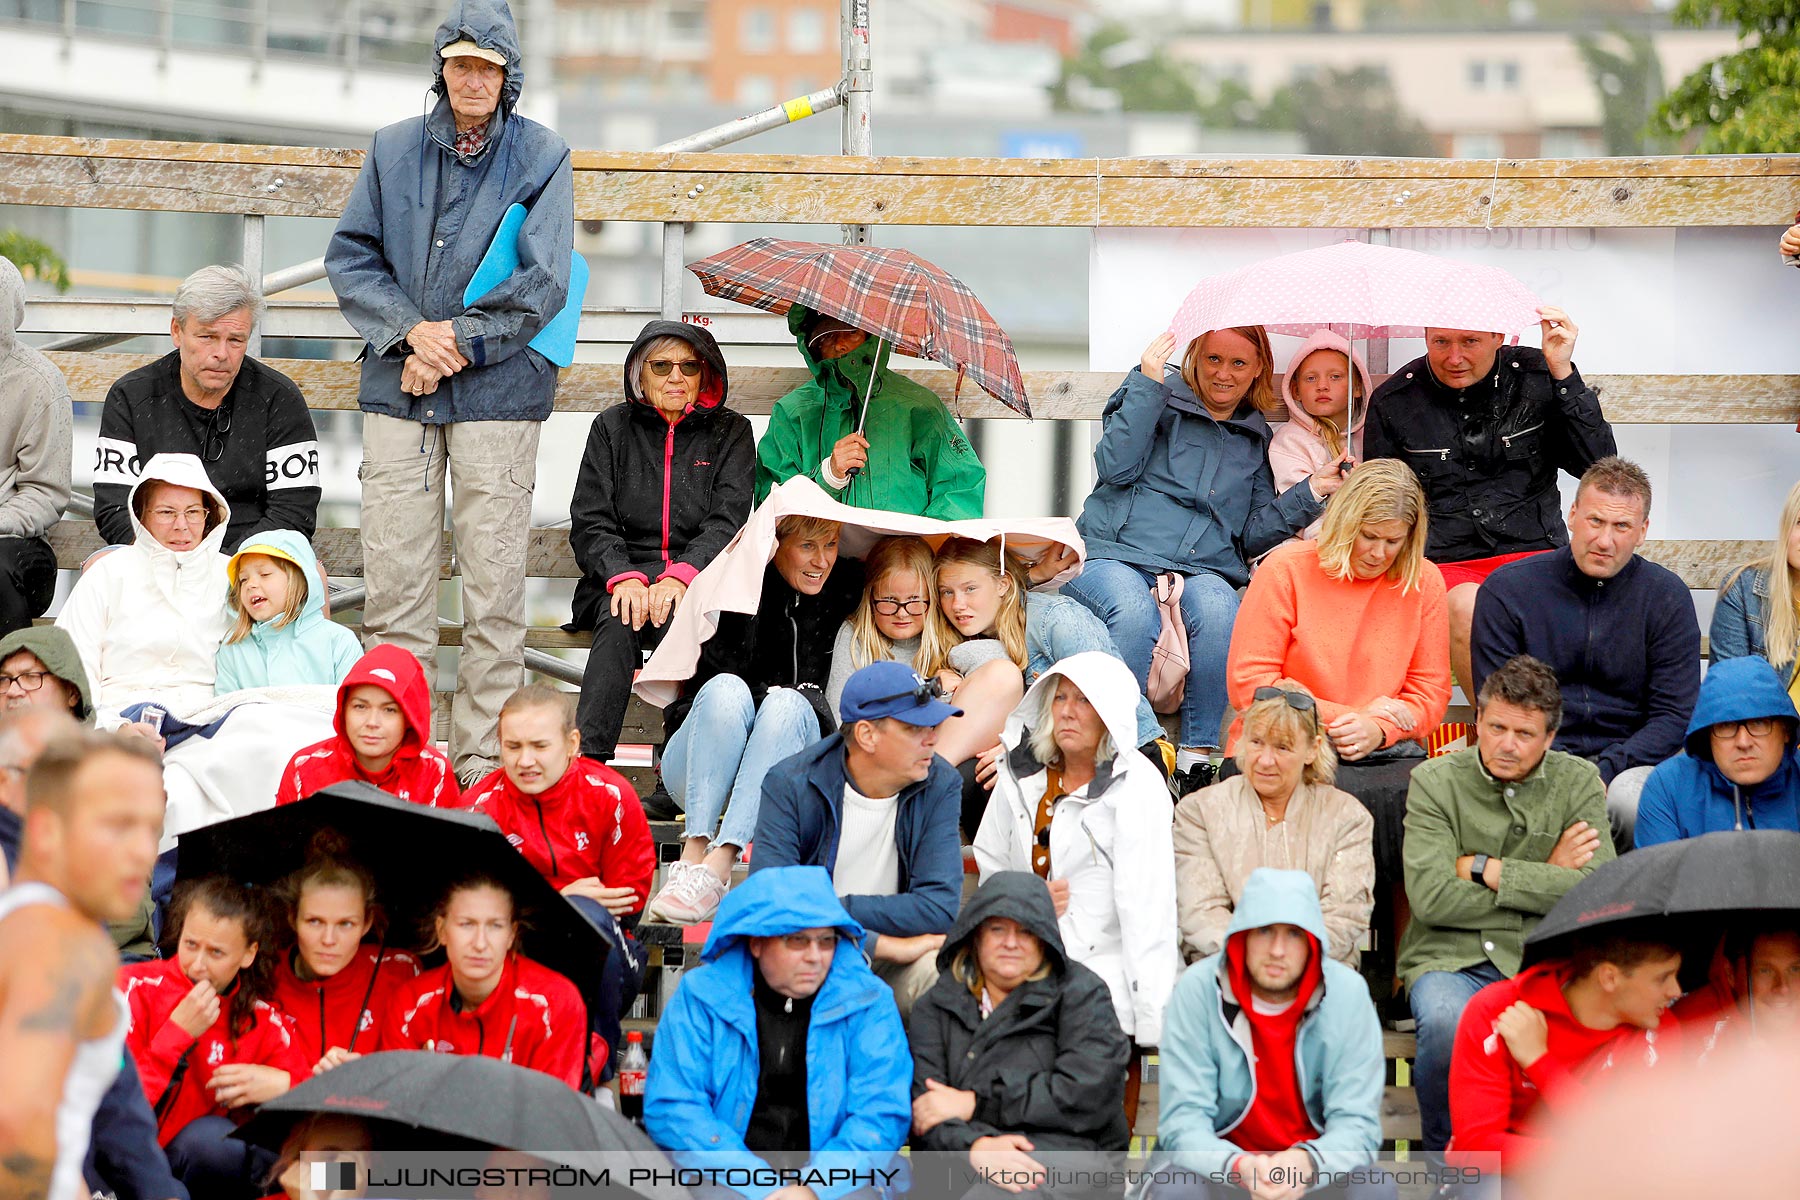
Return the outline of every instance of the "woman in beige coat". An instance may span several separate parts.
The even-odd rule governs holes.
[[[1331,786],[1337,763],[1330,739],[1321,728],[1313,698],[1301,689],[1257,688],[1236,746],[1237,775],[1184,797],[1176,807],[1174,830],[1178,911],[1183,953],[1190,961],[1221,951],[1234,907],[1250,874],[1259,867],[1303,870],[1312,877],[1319,892],[1333,958],[1355,968],[1373,908],[1374,865],[1372,816],[1353,796]]]

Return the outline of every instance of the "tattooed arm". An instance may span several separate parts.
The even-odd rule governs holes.
[[[110,997],[118,959],[110,940],[99,927],[71,911],[48,906],[35,906],[18,911],[0,925],[0,1200],[25,1200],[46,1195],[57,1154],[54,1117],[78,1042],[104,1035],[119,1018]]]

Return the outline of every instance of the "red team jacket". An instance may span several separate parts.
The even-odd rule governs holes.
[[[476,784],[464,797],[467,807],[490,816],[527,860],[559,890],[576,879],[596,875],[606,887],[631,887],[637,894],[636,912],[641,910],[648,897],[656,859],[646,818],[634,789],[618,772],[589,758],[577,757],[554,786],[534,797],[521,793],[502,770],[496,770]]]
[[[459,1012],[451,1002],[453,987],[449,964],[425,972],[401,988],[389,1004],[378,1044],[381,1050],[415,1049],[491,1057],[550,1074],[579,1088],[588,1041],[587,1009],[574,985],[564,976],[516,953],[510,956],[498,987],[475,1009]]]
[[[243,1036],[233,1039],[229,1032],[230,996],[220,996],[220,1016],[197,1040],[168,1018],[193,986],[174,958],[121,966],[117,984],[127,999],[131,1017],[125,1046],[136,1064],[151,1110],[159,1112],[157,1139],[164,1147],[195,1118],[227,1113],[214,1101],[208,1085],[216,1068],[227,1063],[261,1064],[287,1070],[296,1083],[305,1078],[312,1064],[290,1032],[284,1017],[273,1007],[258,1001],[252,1026]],[[162,1101],[185,1054],[186,1065],[171,1101],[163,1108]]]
[[[1500,1152],[1500,1169],[1509,1176],[1521,1168],[1543,1141],[1541,1107],[1553,1113],[1575,1104],[1598,1074],[1631,1063],[1652,1064],[1676,1051],[1679,1044],[1678,1022],[1666,1013],[1654,1032],[1627,1025],[1600,1032],[1576,1022],[1562,993],[1558,963],[1543,963],[1483,988],[1469,1001],[1459,1023],[1452,1054],[1450,1100],[1453,1129],[1448,1158],[1452,1165],[1476,1167],[1492,1164],[1461,1156],[1478,1152]],[[1521,998],[1544,1015],[1548,1026],[1548,1050],[1529,1069],[1520,1067],[1492,1025],[1501,1012]]]
[[[429,686],[415,656],[395,646],[380,643],[360,658],[340,685],[334,725],[335,736],[305,748],[294,755],[283,774],[276,798],[277,806],[295,802],[324,787],[344,781],[364,781],[403,800],[429,807],[460,807],[461,799],[448,757],[433,744]],[[407,724],[402,743],[384,773],[370,777],[360,767],[345,736],[344,709],[349,690],[363,684],[375,685],[396,698]]]
[[[309,1068],[335,1046],[363,1054],[377,1049],[381,1019],[396,1003],[401,992],[421,971],[416,958],[402,951],[365,945],[338,974],[313,982],[302,981],[293,969],[291,956],[284,956],[275,971],[275,1003],[288,1020],[289,1026]]]

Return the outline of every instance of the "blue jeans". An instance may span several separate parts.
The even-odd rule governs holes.
[[[235,1123],[223,1116],[203,1116],[192,1121],[171,1139],[166,1149],[171,1171],[188,1189],[192,1195],[212,1200],[250,1200],[269,1194],[268,1176],[278,1160],[274,1152],[231,1138]]]
[[[1227,656],[1238,605],[1237,591],[1221,577],[1204,571],[1185,577],[1181,605],[1190,654],[1189,672],[1180,712],[1182,746],[1219,746],[1226,705]],[[1161,618],[1152,590],[1156,572],[1115,560],[1089,560],[1077,577],[1062,586],[1062,594],[1076,599],[1101,618],[1142,689],[1147,686],[1153,648],[1161,629]]]
[[[1419,977],[1409,989],[1409,1002],[1416,1025],[1417,1052],[1413,1065],[1413,1080],[1419,1104],[1423,1147],[1426,1151],[1443,1151],[1450,1137],[1449,1076],[1452,1049],[1461,1015],[1470,999],[1484,987],[1506,977],[1491,962],[1485,961],[1458,971],[1430,971]]]
[[[664,747],[661,774],[670,794],[686,811],[686,837],[708,837],[713,845],[747,846],[753,838],[763,779],[770,768],[820,739],[820,721],[808,699],[793,689],[771,688],[759,709],[753,702],[748,684],[735,675],[717,675],[700,688],[684,722]]]

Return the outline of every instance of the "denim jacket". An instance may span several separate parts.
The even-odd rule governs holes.
[[[1709,632],[1709,658],[1713,664],[1737,657],[1756,656],[1770,659],[1785,683],[1791,683],[1797,664],[1791,650],[1778,661],[1771,657],[1766,639],[1766,625],[1770,577],[1767,568],[1749,567],[1739,573],[1729,586],[1720,593],[1714,609]]]

